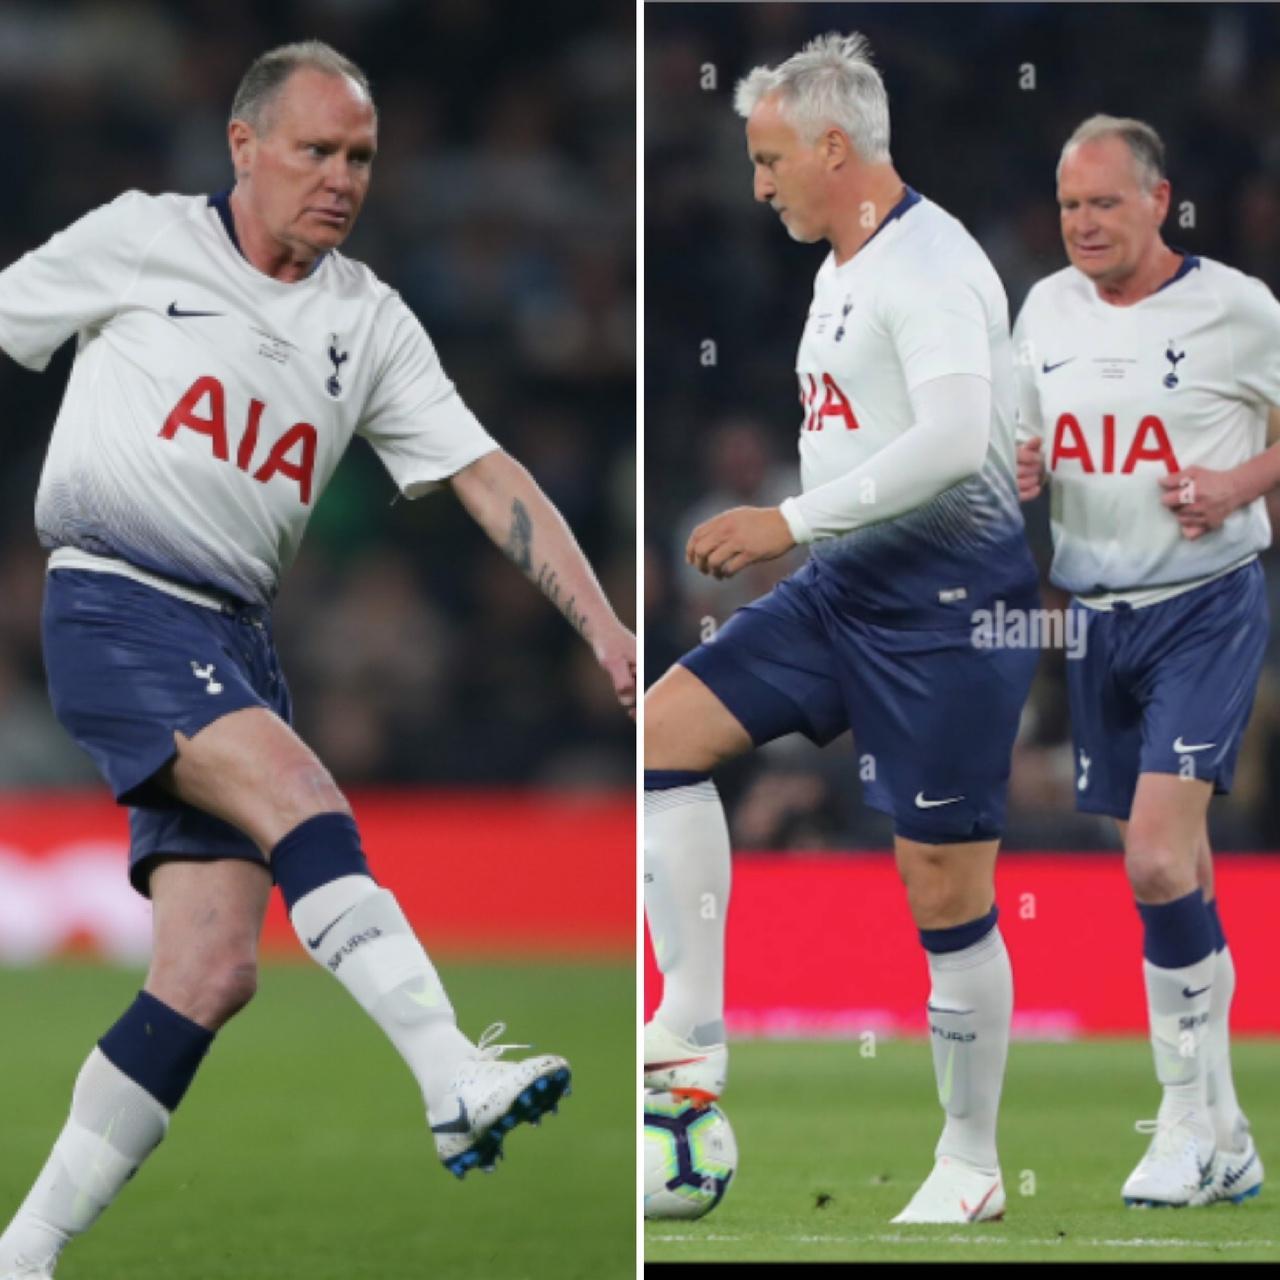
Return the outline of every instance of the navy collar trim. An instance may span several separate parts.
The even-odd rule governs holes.
[[[859,252],[863,251],[880,232],[891,223],[905,215],[910,209],[920,202],[922,198],[920,194],[908,185],[904,185],[904,195],[893,207],[868,239],[860,248]]]
[[[1182,261],[1175,274],[1163,283],[1155,292],[1159,292],[1187,276],[1191,271],[1200,268],[1201,262],[1199,257],[1187,251],[1171,246],[1174,250],[1182,255]]]
[[[227,234],[233,244],[242,257],[245,257],[239,241],[230,204],[231,188],[209,196],[208,205],[216,210]]]

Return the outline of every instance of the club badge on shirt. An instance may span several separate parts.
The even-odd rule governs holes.
[[[349,352],[341,351],[339,334],[331,333],[328,348],[328,357],[333,365],[333,372],[326,382],[326,388],[329,394],[335,398],[339,397],[342,391],[342,384],[340,378],[342,366],[349,358]]]

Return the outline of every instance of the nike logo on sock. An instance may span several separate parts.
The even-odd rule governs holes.
[[[644,1067],[645,1071],[654,1071],[667,1069],[699,1063],[705,1060],[706,1055],[678,1060],[645,1063]]]
[[[1182,988],[1182,993],[1185,998],[1191,999],[1209,990],[1212,984],[1209,984],[1197,990],[1193,990],[1188,987]]]
[[[458,1114],[455,1119],[444,1123],[431,1125],[431,1132],[441,1134],[465,1134],[470,1132],[471,1124],[465,1102],[459,1098],[458,1107]]]
[[[313,950],[318,949],[327,935],[354,907],[350,907],[333,920],[315,939],[306,939],[307,946]]]

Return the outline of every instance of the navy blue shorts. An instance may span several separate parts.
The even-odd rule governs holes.
[[[228,603],[221,611],[185,601],[115,573],[58,568],[47,574],[42,623],[45,658],[51,702],[59,722],[94,761],[120,804],[130,807],[130,879],[143,895],[155,860],[165,856],[246,859],[265,866],[267,862],[249,837],[230,825],[180,801],[157,785],[153,776],[175,756],[175,730],[190,738],[219,717],[247,707],[265,707],[290,723],[291,703],[272,640],[267,610]]]
[[[1068,686],[1077,771],[1077,809],[1128,820],[1139,774],[1147,771],[1212,781],[1215,793],[1227,794],[1251,710],[1268,637],[1268,609],[1263,569],[1256,560],[1223,577],[1164,602],[1140,608],[1092,609],[1072,601],[1085,637],[1084,656],[1067,662]]]
[[[836,607],[823,590],[818,575],[809,564],[760,599],[735,612],[714,638],[684,656],[680,662],[706,685],[745,728],[757,746],[794,731],[823,746],[848,728],[853,730],[865,803],[893,816],[896,834],[925,844],[997,839],[1003,828],[1012,747],[1038,659],[1037,649],[982,648],[974,643],[973,627],[915,630],[872,625]]]

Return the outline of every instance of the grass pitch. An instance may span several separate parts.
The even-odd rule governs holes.
[[[1135,1119],[1154,1116],[1158,1098],[1147,1041],[1120,1039],[1061,1044],[1016,1042],[1011,1048],[1001,1125],[1001,1159],[1008,1204],[1004,1221],[967,1227],[889,1225],[930,1169],[940,1121],[929,1049],[923,1041],[880,1042],[874,1058],[862,1058],[858,1042],[747,1042],[731,1048],[730,1088],[723,1103],[741,1149],[739,1172],[720,1207],[694,1223],[646,1222],[645,1260],[958,1260],[1009,1261],[1088,1260],[1275,1260],[1280,1250],[1280,1041],[1244,1039],[1232,1047],[1237,1089],[1268,1172],[1268,1185],[1247,1204],[1175,1210],[1131,1210],[1122,1205],[1119,1189],[1149,1141],[1132,1130]]]
[[[439,1165],[413,1080],[394,1051],[340,986],[311,964],[266,967],[257,1000],[221,1033],[163,1143],[100,1221],[64,1254],[57,1280],[398,1280],[421,1276],[499,1280],[518,1277],[629,1277],[635,1275],[635,983],[631,964],[549,965],[532,962],[518,966],[442,964],[440,969],[465,1030],[475,1038],[491,1020],[506,1019],[508,1040],[567,1055],[574,1069],[574,1092],[556,1118],[514,1131],[497,1173],[456,1180]],[[73,1080],[91,1045],[132,999],[140,974],[81,964],[0,972],[0,1218],[7,1222],[44,1160],[66,1116]]]

